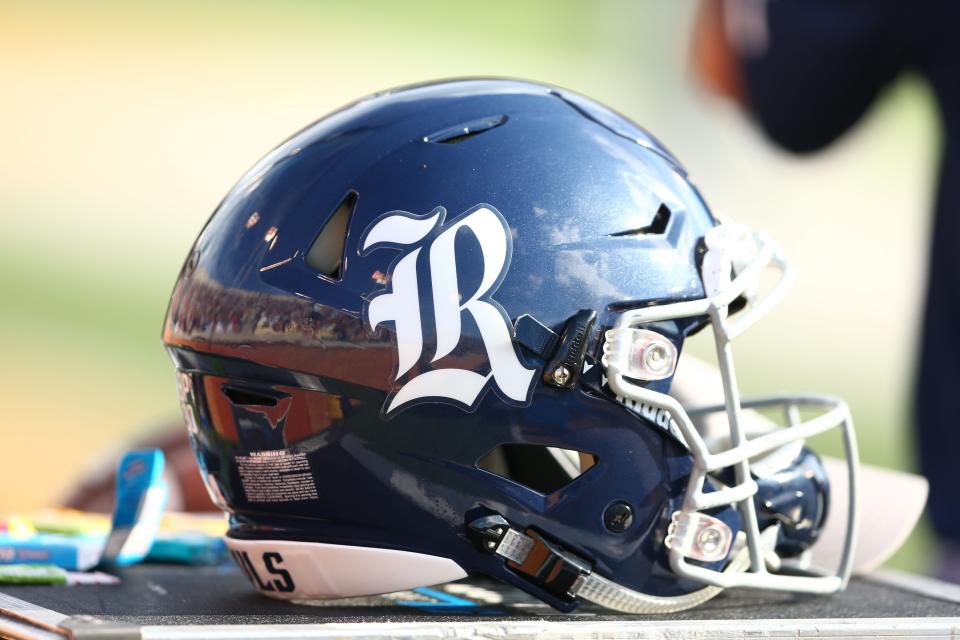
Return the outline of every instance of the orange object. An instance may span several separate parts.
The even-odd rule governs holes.
[[[732,100],[741,106],[746,106],[748,101],[738,55],[725,30],[725,14],[726,6],[724,0],[702,0],[694,22],[690,51],[690,64],[695,77],[700,84],[712,93]]]

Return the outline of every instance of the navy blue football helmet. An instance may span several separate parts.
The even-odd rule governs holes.
[[[364,98],[304,129],[266,156],[228,193],[196,241],[179,276],[166,317],[163,339],[177,367],[180,399],[202,473],[214,501],[230,515],[229,547],[256,588],[268,596],[295,599],[383,593],[483,574],[518,586],[560,610],[572,610],[582,598],[627,612],[669,612],[697,605],[727,586],[827,593],[844,587],[851,567],[855,499],[849,513],[845,555],[836,573],[818,573],[803,563],[827,516],[829,482],[818,457],[803,445],[804,438],[839,427],[847,446],[851,492],[858,467],[851,420],[843,402],[822,395],[740,399],[729,343],[777,302],[793,275],[772,239],[732,223],[718,224],[675,157],[651,135],[622,116],[584,97],[552,87],[508,80],[461,80],[409,87]],[[715,335],[724,402],[692,409],[670,394],[686,337],[708,327]],[[785,425],[745,418],[770,408],[783,414]],[[770,269],[781,277],[761,292],[760,274]]]

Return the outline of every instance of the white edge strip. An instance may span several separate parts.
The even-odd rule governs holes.
[[[0,613],[0,638],[5,638],[37,640],[64,640],[65,635],[59,632],[55,632],[14,619],[5,617],[5,614]]]
[[[29,621],[33,625],[50,629],[57,629],[62,622],[68,618],[67,614],[60,613],[0,592],[0,622],[5,623],[9,620],[17,619]]]
[[[947,582],[928,576],[917,575],[892,569],[880,569],[867,574],[864,579],[899,588],[928,597],[953,603],[960,604],[960,585]]]
[[[290,600],[305,599],[326,599],[381,594],[443,583],[463,578],[468,575],[459,565],[447,558],[405,551],[382,548],[279,540],[243,540],[227,537],[226,542],[236,561],[258,591],[270,597]]]
[[[166,627],[146,626],[141,629],[142,640],[227,640],[237,638],[265,639],[359,638],[370,639],[381,638],[525,638],[550,639],[631,637],[664,640],[702,639],[710,637],[732,640],[743,638],[785,639],[808,638],[841,638],[845,640],[860,638],[954,638],[960,630],[960,618],[891,618],[887,619],[766,620],[636,621],[511,621],[384,623],[337,623],[320,625],[244,626],[223,625]]]

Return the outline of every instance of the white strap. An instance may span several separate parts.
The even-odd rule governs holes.
[[[720,587],[708,586],[693,592],[679,596],[653,596],[629,589],[594,573],[583,576],[574,584],[571,594],[602,606],[626,613],[643,614],[656,614],[677,612],[692,608],[709,600],[722,591]],[[743,571],[749,568],[750,561],[747,547],[743,546],[724,571]]]

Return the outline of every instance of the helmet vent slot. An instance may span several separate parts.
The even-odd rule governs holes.
[[[665,204],[661,204],[650,223],[643,227],[621,231],[609,234],[610,237],[636,236],[639,235],[663,235],[668,227],[671,216],[671,212]]]
[[[477,461],[476,466],[543,494],[549,494],[562,488],[587,471],[597,460],[595,455],[579,451],[539,445],[514,443],[498,445]]]
[[[480,119],[456,125],[442,130],[424,137],[423,140],[430,143],[449,144],[457,144],[491,130],[504,124],[508,118],[504,115],[499,115]]]
[[[349,223],[357,202],[357,194],[351,190],[344,198],[319,232],[305,255],[306,264],[324,276],[338,281],[342,276],[345,257],[344,252],[347,231]]]
[[[238,388],[240,387],[223,386],[222,391],[233,404],[244,406],[266,406],[273,407],[277,405],[278,399],[275,397],[248,389]]]

